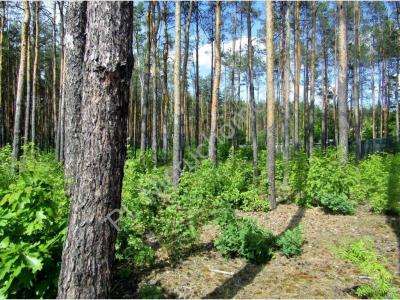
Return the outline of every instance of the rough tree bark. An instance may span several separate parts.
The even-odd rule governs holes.
[[[208,153],[209,157],[215,167],[217,160],[217,137],[218,115],[218,104],[219,90],[221,67],[221,1],[215,1],[215,16],[216,14],[215,23],[215,69],[212,90],[211,115],[210,137],[209,140],[209,149]]]
[[[259,174],[258,167],[258,158],[257,137],[256,114],[256,105],[254,95],[253,70],[253,54],[251,24],[251,0],[247,4],[247,30],[248,36],[247,34],[248,42],[248,80],[249,84],[250,116],[250,122],[252,142],[253,158],[253,169],[254,175],[256,178]]]
[[[337,0],[338,26],[338,60],[339,64],[338,81],[338,110],[339,132],[339,144],[343,162],[347,162],[348,158],[348,130],[349,130],[347,114],[347,64],[348,60],[347,53],[347,30],[346,3],[341,0]]]
[[[36,142],[36,102],[38,95],[38,81],[39,59],[40,50],[39,45],[39,25],[40,17],[39,13],[40,9],[40,0],[35,3],[35,38],[34,36],[35,41],[34,58],[33,72],[32,95],[32,100],[31,123],[31,140],[33,144]]]
[[[87,22],[81,109],[81,150],[78,159],[77,179],[73,195],[67,235],[63,251],[58,294],[58,298],[109,298],[111,287],[111,271],[114,254],[114,248],[117,232],[114,221],[120,207],[122,179],[125,156],[127,107],[129,94],[129,82],[132,70],[132,15],[133,11],[131,2],[87,2]]]
[[[78,2],[69,2],[67,9],[66,16],[65,56],[65,78],[64,89],[65,111],[65,164],[64,168],[65,182],[65,189],[68,194],[72,195],[74,184],[76,179],[77,165],[80,148],[81,118],[82,87],[83,73],[83,64],[86,40],[85,36],[86,20],[86,14],[87,2]]]
[[[22,101],[24,93],[24,83],[25,83],[27,55],[29,29],[30,17],[30,6],[28,1],[24,0],[23,3],[24,13],[24,17],[21,30],[21,47],[19,68],[18,77],[16,97],[15,106],[14,121],[13,140],[13,149],[12,154],[13,158],[17,160],[19,158],[20,152],[21,124],[22,126]]]
[[[180,0],[175,0],[175,38],[174,51],[175,55],[174,68],[174,121],[173,144],[173,169],[172,180],[174,185],[178,185],[181,172],[180,151],[181,153],[181,128],[180,124],[181,104],[180,70],[181,65],[180,61],[181,53],[181,5]]]
[[[273,38],[274,32],[274,20],[273,1],[266,1],[266,74],[267,80],[266,85],[267,95],[266,93],[267,107],[267,145],[268,157],[267,161],[268,181],[268,196],[271,208],[272,209],[276,208],[275,185],[275,119],[274,121],[275,108],[274,75],[274,42]]]

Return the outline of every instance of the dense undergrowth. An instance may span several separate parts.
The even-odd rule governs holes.
[[[261,151],[259,161],[261,175],[254,179],[250,151],[244,146],[233,155],[231,151],[224,149],[226,158],[215,167],[207,160],[191,161],[192,170],[184,169],[179,187],[173,187],[170,182],[170,166],[153,166],[149,152],[136,159],[130,152],[126,161],[122,197],[122,208],[118,225],[119,231],[116,249],[116,259],[129,270],[133,264],[135,269],[151,266],[156,260],[158,248],[167,251],[170,261],[174,263],[190,254],[197,244],[204,225],[211,223],[219,225],[221,234],[214,244],[217,250],[227,257],[239,256],[255,263],[267,262],[277,250],[287,257],[300,255],[303,242],[302,227],[296,227],[276,237],[249,219],[236,216],[235,210],[250,211],[268,211],[267,195],[268,185],[266,170],[266,151]],[[11,147],[4,147],[0,152],[0,292],[3,297],[52,297],[56,295],[57,280],[68,212],[68,200],[64,193],[62,166],[54,161],[53,154],[43,154],[28,148],[18,165],[19,172],[12,172]],[[352,161],[347,164],[341,163],[336,151],[328,149],[327,153],[317,153],[309,159],[303,153],[290,161],[287,184],[283,184],[284,168],[282,158],[278,156],[276,164],[277,194],[280,201],[294,202],[303,206],[323,206],[328,213],[352,214],[359,203],[369,205],[374,212],[400,214],[400,176],[398,171],[400,166],[400,155],[384,154],[375,154],[357,164]],[[130,272],[122,272],[126,277]]]
[[[26,148],[24,152],[26,153],[16,165],[11,159],[11,147],[6,147],[0,150],[0,279],[0,297],[22,298],[55,297],[57,288],[58,274],[60,266],[60,260],[68,213],[68,201],[64,193],[63,176],[62,166],[55,162],[52,154],[44,155]]]

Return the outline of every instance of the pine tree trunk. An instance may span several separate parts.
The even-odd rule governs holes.
[[[57,82],[57,72],[56,74],[57,67],[56,44],[56,15],[57,3],[58,2],[54,1],[53,6],[53,30],[52,35],[53,33],[52,54],[52,68],[53,66],[52,73],[53,76],[52,81],[52,87],[53,109],[53,124],[55,145],[55,149],[56,159],[59,160],[59,141],[58,118],[58,103],[57,86],[56,88]]]
[[[24,135],[24,140],[23,138],[24,145],[28,144],[29,140],[29,127],[30,123],[31,95],[31,47],[31,40],[30,35],[28,32],[27,48],[27,52],[26,73],[26,97],[25,114]]]
[[[181,65],[180,61],[181,55],[181,5],[180,0],[175,0],[175,40],[174,51],[175,55],[174,68],[174,121],[173,144],[173,169],[172,180],[174,185],[178,185],[181,172],[181,164],[180,160],[181,150],[181,128],[180,124],[181,122],[180,118],[181,112],[181,98],[180,75],[180,69]]]
[[[304,56],[304,65],[305,63],[304,72],[304,80],[305,82],[303,92],[303,122],[304,142],[304,149],[308,156],[309,154],[309,105],[308,101],[309,93],[309,68],[308,51],[309,43],[308,34],[308,30],[307,32],[307,40],[305,45],[306,45]]]
[[[328,129],[328,104],[329,106],[328,99],[328,56],[326,42],[326,32],[324,32],[323,45],[323,50],[324,72],[324,82],[323,93],[322,114],[321,135],[321,146],[323,150],[326,150],[327,145]]]
[[[31,140],[34,145],[36,141],[36,101],[38,97],[38,85],[39,85],[38,81],[39,59],[40,50],[39,45],[39,25],[40,17],[39,13],[40,9],[40,1],[36,2],[35,3],[35,42],[34,57],[33,72],[32,95],[32,100],[31,123]]]
[[[199,74],[199,52],[200,34],[199,29],[200,15],[199,17],[200,10],[200,6],[199,2],[197,2],[196,7],[196,51],[195,80],[195,91],[196,97],[195,118],[195,141],[196,147],[198,147],[200,143],[200,95]]]
[[[190,146],[189,115],[189,111],[188,88],[187,71],[189,52],[189,39],[190,27],[193,5],[193,1],[189,1],[189,9],[185,24],[184,39],[184,57],[182,69],[182,79],[183,83],[182,92],[183,105],[182,110],[183,126],[182,138],[183,136],[182,149],[182,157],[183,153],[186,143]]]
[[[284,53],[283,60],[283,70],[284,74],[283,91],[284,117],[284,142],[283,157],[285,166],[284,167],[284,184],[288,184],[289,168],[289,163],[290,141],[290,105],[289,101],[290,93],[290,3],[291,2],[287,1],[285,11],[285,34],[283,38],[284,40],[284,45],[283,49]]]
[[[295,73],[294,94],[294,151],[296,155],[299,150],[299,88],[300,82],[301,60],[300,38],[299,15],[299,3],[297,0],[294,4],[294,26],[295,36],[294,35],[295,42],[295,47],[294,51],[295,57]]]
[[[214,166],[217,164],[217,137],[218,115],[218,104],[219,90],[221,67],[221,1],[215,1],[215,16],[216,14],[215,23],[215,68],[213,82],[212,91],[211,114],[210,139],[209,137],[209,158],[212,162]]]
[[[347,114],[347,64],[348,60],[347,55],[347,30],[346,3],[341,0],[337,0],[338,22],[338,58],[339,62],[338,83],[338,102],[339,136],[339,144],[343,162],[348,160],[348,134],[349,128]]]
[[[164,37],[165,41],[163,51],[163,107],[162,111],[163,115],[162,117],[163,123],[163,153],[164,157],[163,158],[165,164],[167,162],[168,154],[168,110],[169,104],[168,81],[168,59],[169,39],[167,21],[168,23],[168,3],[164,2],[163,18],[164,22]]]
[[[3,96],[3,86],[4,82],[3,71],[3,58],[4,38],[5,18],[6,8],[5,10],[6,3],[7,2],[4,1],[0,2],[1,9],[0,16],[0,147],[4,147],[6,139],[5,136],[5,130],[4,128],[5,124],[4,119],[4,107],[5,102]]]
[[[158,125],[157,118],[157,81],[158,67],[157,69],[158,61],[158,48],[157,44],[158,36],[157,38],[160,20],[160,16],[159,12],[156,20],[155,15],[155,7],[159,8],[159,2],[152,2],[153,7],[152,30],[152,37],[153,63],[151,67],[152,83],[153,88],[152,107],[152,132],[151,137],[152,145],[151,143],[152,149],[152,157],[153,163],[157,164],[157,153],[158,149],[157,134],[157,123]]]
[[[65,189],[68,194],[72,195],[73,190],[76,178],[77,166],[80,148],[81,120],[82,87],[83,81],[83,66],[86,38],[85,40],[86,14],[87,2],[69,2],[67,9],[66,17],[65,72],[64,92],[65,108],[65,165],[64,169],[65,181]]]
[[[237,18],[238,4],[239,3],[235,2],[235,11],[233,17],[233,32],[232,57],[231,76],[230,91],[230,108],[231,106],[230,113],[230,129],[231,133],[230,134],[232,141],[232,146],[235,151],[237,148],[237,123],[236,118],[237,120],[235,105],[235,80],[236,58],[236,44]]]
[[[64,153],[65,131],[65,104],[63,91],[64,81],[64,9],[64,2],[59,0],[60,22],[60,60],[59,93],[60,97],[59,110],[59,132],[60,130],[59,137],[59,160],[64,163]]]
[[[16,96],[15,105],[14,122],[13,139],[13,149],[12,154],[13,158],[17,160],[19,158],[20,152],[21,124],[22,126],[22,104],[24,93],[24,89],[26,70],[28,39],[30,19],[30,9],[28,1],[24,0],[23,2],[24,13],[24,17],[21,30],[21,47],[19,68],[18,77]]]
[[[275,185],[275,122],[274,118],[275,112],[275,103],[274,80],[274,20],[273,1],[266,1],[266,74],[267,80],[266,84],[267,94],[267,146],[268,156],[267,161],[268,183],[268,196],[271,208],[272,209],[276,208]]]
[[[375,82],[374,78],[375,76],[374,65],[372,61],[371,62],[370,70],[371,84],[371,92],[372,110],[372,127],[373,139],[375,140],[377,136],[376,133],[376,113],[375,94]]]
[[[259,174],[258,167],[258,157],[257,138],[256,115],[256,105],[254,95],[253,70],[253,49],[252,44],[251,21],[251,2],[247,2],[247,25],[248,37],[247,35],[248,41],[248,72],[249,90],[250,118],[251,136],[253,155],[253,167],[254,175],[256,178]]]
[[[119,213],[124,162],[125,158],[126,129],[129,81],[132,71],[132,23],[132,2],[87,2],[87,23],[82,92],[80,153],[78,158],[77,179],[74,190],[66,240],[64,245],[59,283],[58,298],[109,298],[111,289],[111,271],[114,255],[114,248],[117,232],[115,225],[115,213]]]
[[[311,4],[312,23],[311,40],[311,46],[310,69],[310,95],[309,118],[309,151],[310,155],[313,155],[314,147],[314,116],[315,94],[315,80],[316,74],[315,76],[316,53],[316,2],[313,1]]]
[[[146,150],[147,144],[147,121],[149,92],[150,78],[150,72],[151,64],[150,60],[151,52],[151,34],[152,12],[152,4],[149,4],[148,8],[147,17],[147,34],[146,51],[144,71],[144,78],[142,98],[141,109],[141,138],[140,151],[142,154]]]
[[[355,53],[353,69],[353,96],[354,106],[355,128],[356,154],[356,159],[361,159],[361,143],[360,120],[360,116],[359,93],[359,58],[360,54],[359,41],[359,29],[360,21],[359,2],[355,0],[354,5],[354,43]]]
[[[396,124],[396,141],[399,142],[400,142],[400,133],[399,106],[399,91],[400,79],[399,75],[400,69],[400,61],[398,57],[396,60],[396,69],[397,81],[395,85],[395,106],[396,118],[395,116]]]

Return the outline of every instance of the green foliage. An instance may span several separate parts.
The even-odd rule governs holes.
[[[330,213],[337,214],[350,215],[354,214],[354,208],[353,204],[349,201],[346,195],[342,194],[321,194],[320,198],[320,202],[323,207],[327,209]]]
[[[303,152],[299,152],[298,155],[290,160],[290,164],[289,185],[294,195],[296,201],[301,201],[305,195],[304,190],[305,184],[307,181],[307,177],[309,166],[307,155]]]
[[[357,168],[349,163],[342,163],[338,152],[334,150],[328,150],[326,154],[317,154],[312,156],[309,160],[309,164],[310,164],[305,185],[305,197],[300,200],[298,203],[305,206],[320,205],[322,196],[327,195],[338,195],[342,199],[346,198],[351,199],[353,194],[352,193],[353,189],[358,183],[358,178]]]
[[[386,212],[396,214],[400,214],[400,175],[398,171],[400,166],[400,155],[380,154],[373,154],[360,163],[360,184],[357,190],[370,205],[373,211],[378,213],[382,213]]]
[[[239,256],[255,263],[263,263],[271,259],[273,255],[273,250],[274,238],[272,234],[261,228],[252,220],[244,218],[235,218],[233,211],[227,212],[222,216],[220,221],[222,232],[219,238],[214,243],[217,249],[225,256],[234,257]]]
[[[62,169],[53,159],[50,155],[45,155],[35,152],[29,152],[29,155],[24,155],[18,163],[19,174],[14,174],[8,187],[2,187],[0,193],[0,295],[4,297],[31,298],[44,297],[51,298],[56,296],[58,275],[60,264],[60,260],[66,225],[68,204],[64,191],[63,174]],[[5,159],[1,164],[0,169],[8,168],[9,160]]]
[[[244,192],[241,194],[242,198],[242,203],[240,207],[243,211],[262,211],[266,212],[269,211],[270,207],[269,208],[269,203],[266,196],[260,196],[258,191],[254,188],[255,189],[249,189],[249,191]]]
[[[360,240],[355,241],[343,248],[339,250],[339,254],[342,258],[355,264],[359,268],[361,272],[368,276],[369,282],[357,287],[356,291],[356,295],[361,298],[400,298],[396,290],[392,285],[393,277],[386,269],[384,265],[386,263],[382,258],[381,260],[374,247],[372,241],[367,239],[366,241]]]
[[[5,147],[1,148],[0,149],[0,191],[6,189],[10,184],[14,182],[17,178],[16,174],[12,171],[12,149],[10,145],[6,145]]]
[[[162,297],[162,289],[160,286],[154,285],[144,285],[140,287],[138,291],[138,295],[140,299],[161,299]]]
[[[287,257],[299,256],[302,252],[302,246],[304,242],[303,231],[301,226],[296,226],[295,228],[287,230],[281,235],[278,237],[276,243],[282,254]]]

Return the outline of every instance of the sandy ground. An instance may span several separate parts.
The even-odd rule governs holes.
[[[298,257],[289,259],[277,253],[271,261],[264,265],[253,265],[242,259],[225,259],[212,247],[212,241],[217,237],[218,233],[212,226],[207,226],[204,231],[199,249],[190,256],[175,266],[162,266],[142,273],[136,281],[139,286],[146,284],[162,286],[164,298],[185,298],[352,298],[352,289],[366,280],[351,263],[345,262],[335,254],[335,250],[346,241],[366,237],[371,237],[379,254],[387,258],[387,267],[395,277],[395,287],[400,288],[399,264],[400,250],[400,218],[371,214],[366,207],[360,207],[356,215],[350,216],[329,215],[319,208],[305,209],[292,205],[281,204],[275,211],[264,213],[239,213],[243,215],[256,219],[259,224],[276,234],[280,233],[289,228],[302,224],[304,230],[305,242],[302,255]],[[119,297],[137,297],[137,295],[128,293]]]

